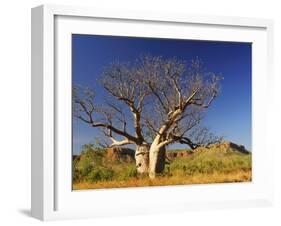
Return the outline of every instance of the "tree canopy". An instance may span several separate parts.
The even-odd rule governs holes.
[[[192,60],[189,64],[175,58],[169,59],[146,55],[138,59],[133,63],[122,63],[116,62],[109,65],[105,68],[101,76],[100,85],[104,88],[111,98],[98,105],[95,101],[95,91],[88,87],[83,87],[75,85],[73,89],[73,96],[74,116],[93,127],[100,128],[107,139],[103,143],[110,147],[131,144],[139,145],[157,143],[159,148],[170,144],[177,143],[186,144],[193,149],[199,146],[206,146],[212,143],[220,141],[220,138],[211,133],[207,128],[201,125],[205,110],[209,108],[220,92],[220,84],[221,76],[211,72],[207,72],[199,59]]]

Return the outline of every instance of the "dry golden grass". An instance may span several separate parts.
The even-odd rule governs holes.
[[[200,174],[190,175],[181,176],[183,175],[169,176],[160,176],[152,180],[147,177],[139,178],[131,178],[124,181],[100,181],[95,183],[83,182],[73,184],[73,190],[90,189],[117,188],[132,187],[154,186],[175,185],[198,184],[222,183],[241,182],[248,182],[252,180],[252,170],[237,170],[239,171],[228,172],[230,173],[215,172],[211,174]]]

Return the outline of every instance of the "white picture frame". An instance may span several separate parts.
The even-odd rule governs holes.
[[[31,210],[32,216],[42,220],[49,220],[94,217],[181,211],[201,209],[247,207],[271,205],[273,201],[273,179],[267,175],[273,170],[272,150],[268,146],[267,140],[263,139],[268,132],[266,123],[270,101],[267,107],[258,103],[270,95],[272,83],[273,41],[273,24],[272,20],[247,18],[174,14],[168,13],[140,12],[95,9],[79,7],[44,5],[32,9],[32,187],[32,193]],[[121,31],[125,36],[160,37],[166,37],[230,41],[245,41],[253,43],[253,142],[253,181],[248,183],[177,186],[99,190],[72,192],[71,187],[71,162],[69,158],[71,154],[71,128],[69,122],[71,115],[70,92],[66,91],[71,83],[71,51],[69,47],[71,33],[104,34],[117,34]],[[166,196],[165,200],[160,198]]]

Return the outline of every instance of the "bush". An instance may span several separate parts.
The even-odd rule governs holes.
[[[126,180],[130,178],[137,177],[137,170],[135,166],[136,165],[131,165],[129,166],[125,168],[125,167],[121,170],[120,171],[118,174],[118,176],[117,176],[119,180]]]
[[[107,169],[109,168],[99,166],[92,169],[87,176],[87,180],[90,182],[94,182],[103,181],[111,180],[113,177],[114,173],[112,169]]]
[[[77,182],[80,181],[85,181],[91,172],[98,168],[98,167],[102,166],[102,162],[104,155],[104,150],[97,148],[94,145],[90,144],[88,145],[84,145],[79,160],[78,158],[74,159],[73,164],[73,181]]]

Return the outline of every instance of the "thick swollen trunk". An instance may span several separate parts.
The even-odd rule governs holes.
[[[149,176],[151,179],[155,178],[156,175],[161,173],[164,171],[165,165],[166,150],[164,146],[160,148],[158,148],[152,145],[150,148],[149,155]]]
[[[136,148],[135,157],[137,170],[139,174],[148,173],[149,171],[149,152],[150,146],[145,144],[146,145],[138,145]]]

